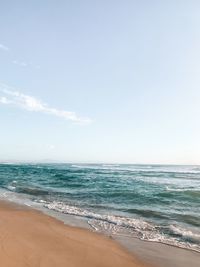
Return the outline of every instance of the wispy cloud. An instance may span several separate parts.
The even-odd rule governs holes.
[[[23,67],[27,67],[28,65],[28,63],[24,62],[20,62],[16,60],[14,60],[13,63],[19,66]]]
[[[82,124],[86,124],[91,123],[92,120],[89,118],[80,117],[74,112],[64,110],[51,107],[47,104],[36,98],[32,96],[24,94],[20,92],[14,88],[8,87],[8,86],[4,84],[0,84],[0,91],[2,95],[0,97],[0,104],[16,106],[16,107],[29,111],[35,112],[39,112],[55,116],[60,117],[64,119],[69,120],[75,123]]]
[[[10,50],[9,49],[8,47],[0,43],[0,49],[6,51]]]
[[[41,68],[39,64],[35,64],[30,61],[29,62],[26,60],[18,60],[14,59],[16,60],[12,60],[12,63],[16,65],[24,68],[28,67],[30,68],[39,69]],[[9,47],[5,46],[4,44],[0,43],[0,50],[8,51],[10,50]]]
[[[27,67],[31,67],[36,69],[40,69],[40,66],[39,65],[35,65],[31,62],[27,62],[23,61],[14,60],[11,62],[14,62],[12,63],[21,67],[25,67],[23,68]]]

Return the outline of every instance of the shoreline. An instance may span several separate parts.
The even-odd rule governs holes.
[[[59,220],[60,220],[67,225],[71,225],[74,227],[80,227],[107,237],[108,238],[110,237],[124,248],[135,257],[149,265],[156,267],[199,267],[200,257],[200,252],[190,249],[184,248],[169,244],[162,243],[162,242],[142,240],[136,237],[131,237],[120,235],[108,235],[104,233],[100,232],[95,232],[82,217],[61,213],[57,211],[45,209],[42,209],[42,212]]]
[[[65,266],[74,267],[84,266],[91,267],[95,266],[116,267],[124,266],[129,267],[150,267],[150,264],[146,264],[139,260],[126,250],[119,244],[112,239],[91,231],[77,227],[67,226],[62,222],[37,210],[10,202],[1,200],[0,203],[0,256],[2,266],[9,267],[23,267],[27,266],[34,267],[38,266],[45,267]]]
[[[65,228],[65,230],[70,231],[73,229],[73,231],[82,231],[86,235],[94,235],[99,243],[99,238],[104,240],[104,242],[112,242],[113,245],[118,247],[119,250],[131,257],[134,263],[129,264],[135,264],[134,260],[137,262],[136,265],[130,265],[131,266],[138,266],[145,267],[149,266],[160,267],[198,267],[200,260],[200,253],[190,250],[157,242],[153,242],[141,240],[137,238],[114,235],[108,236],[103,233],[92,231],[85,221],[85,225],[77,218],[71,215],[61,214],[55,211],[50,212],[45,209],[38,209],[35,207],[30,206],[16,203],[8,200],[0,200],[0,217],[3,205],[8,211],[12,207],[15,211],[17,210],[28,211],[30,217],[31,212],[38,215],[41,218],[45,217],[48,220],[53,221]],[[107,266],[113,266],[111,265],[104,265]]]

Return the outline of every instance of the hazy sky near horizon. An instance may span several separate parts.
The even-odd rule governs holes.
[[[164,163],[183,164],[200,164],[200,29],[200,0],[140,1],[128,0],[70,1],[0,1],[0,146],[0,160],[52,160],[74,162]]]

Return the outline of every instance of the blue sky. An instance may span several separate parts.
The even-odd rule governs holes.
[[[0,160],[38,160],[51,160],[71,162],[148,163],[200,164],[200,103],[200,1],[133,1],[110,1],[9,1],[0,1],[0,120],[1,124],[0,145]]]

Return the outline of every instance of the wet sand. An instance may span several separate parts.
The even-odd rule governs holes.
[[[152,265],[156,267],[200,267],[200,253],[190,250],[179,248],[174,246],[168,245],[161,243],[142,241],[136,238],[124,237],[120,236],[115,239],[126,248],[129,252],[134,254],[138,259],[142,259],[142,261]]]

